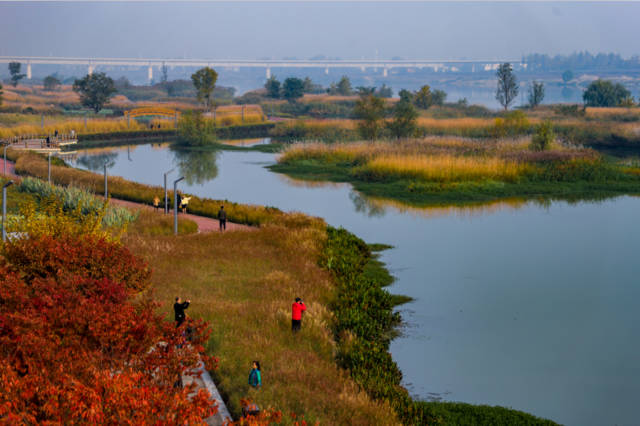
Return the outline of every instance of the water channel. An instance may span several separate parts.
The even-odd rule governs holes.
[[[636,403],[640,394],[640,312],[640,288],[639,277],[640,229],[637,225],[640,198],[622,197],[596,202],[528,202],[513,200],[471,208],[446,208],[416,209],[390,202],[368,199],[344,184],[309,184],[267,171],[264,167],[276,161],[272,153],[225,151],[207,153],[174,151],[166,143],[79,151],[74,166],[100,172],[105,161],[111,161],[109,174],[152,185],[162,185],[162,174],[175,166],[176,170],[169,177],[186,176],[180,187],[188,194],[278,207],[286,211],[299,211],[324,218],[331,225],[345,227],[367,241],[394,245],[381,256],[397,279],[390,291],[411,296],[416,300],[399,308],[406,322],[401,336],[393,341],[391,350],[404,375],[404,384],[415,397],[511,407],[569,425],[637,425]]]

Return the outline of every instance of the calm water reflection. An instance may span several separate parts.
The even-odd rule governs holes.
[[[395,245],[381,257],[398,278],[391,291],[412,296],[415,301],[400,308],[409,326],[392,345],[392,353],[403,371],[408,389],[419,397],[508,406],[571,425],[637,425],[636,404],[640,388],[638,304],[640,300],[639,268],[636,257],[640,250],[640,232],[637,225],[640,198],[622,197],[597,203],[548,202],[544,204],[514,200],[471,208],[414,209],[395,203],[364,198],[345,184],[308,184],[269,172],[263,166],[274,163],[274,155],[255,152],[224,152],[208,155],[176,152],[161,144],[131,147],[82,151],[76,161],[78,167],[93,169],[111,160],[110,173],[148,184],[162,185],[162,173],[176,166],[190,180],[180,187],[187,193],[279,207],[284,210],[297,210],[324,218],[332,225],[343,226],[368,241]]]

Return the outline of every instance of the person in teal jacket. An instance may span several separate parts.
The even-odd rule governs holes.
[[[261,378],[260,365],[259,361],[253,361],[252,365],[252,369],[249,375],[249,377],[248,381],[249,385],[255,388],[257,388],[261,387]]]

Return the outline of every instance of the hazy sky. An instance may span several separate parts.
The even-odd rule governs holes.
[[[429,59],[470,58],[479,59],[518,58],[523,54],[535,52],[555,54],[586,50],[593,52],[617,52],[626,57],[640,53],[640,3],[580,3],[524,2],[502,3],[330,2],[222,2],[180,2],[105,3],[52,2],[38,3],[0,2],[0,55],[43,55],[64,56],[230,58],[291,57],[308,58],[317,54],[345,58],[374,58],[377,49],[381,58],[399,57]]]

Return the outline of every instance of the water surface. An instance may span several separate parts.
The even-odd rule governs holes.
[[[162,174],[175,166],[171,179],[184,175],[180,189],[200,196],[273,206],[288,211],[296,210],[325,218],[333,226],[343,226],[369,242],[387,243],[396,247],[381,256],[397,279],[390,291],[414,297],[415,301],[399,308],[407,324],[402,336],[392,342],[391,350],[404,374],[404,385],[417,397],[507,406],[570,425],[637,425],[636,403],[640,392],[640,325],[637,305],[640,301],[638,254],[640,250],[640,231],[638,225],[640,198],[620,197],[600,202],[556,202],[538,203],[513,200],[471,208],[412,209],[396,203],[367,199],[344,184],[309,184],[270,172],[262,166],[274,163],[274,154],[228,151],[213,153],[177,152],[159,144],[80,151],[75,165],[100,171],[105,161],[111,161],[109,173],[147,184],[162,185]]]

